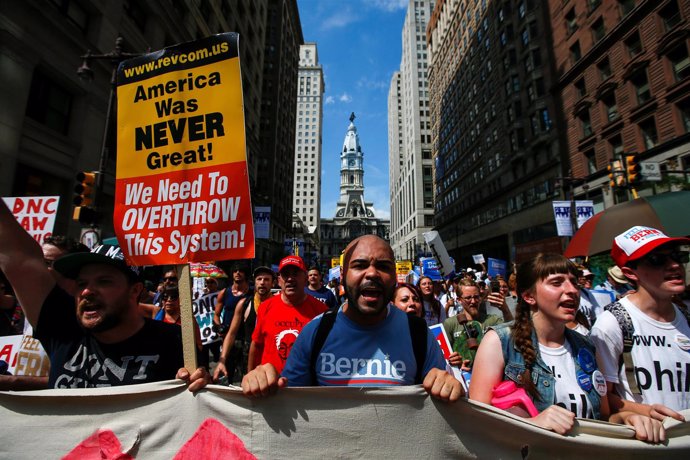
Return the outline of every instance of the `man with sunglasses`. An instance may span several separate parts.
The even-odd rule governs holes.
[[[442,323],[454,352],[449,356],[448,360],[451,365],[460,367],[464,370],[470,371],[479,344],[486,329],[504,322],[504,318],[497,315],[482,313],[481,309],[482,299],[479,286],[472,280],[466,278],[458,281],[458,297],[463,307],[461,312]],[[506,306],[504,313],[508,322],[514,318]]]
[[[636,291],[607,306],[593,327],[591,337],[596,346],[600,367],[607,384],[608,401],[612,411],[633,411],[660,420],[668,416],[683,421],[683,416],[676,411],[690,409],[690,315],[673,303],[673,297],[685,291],[686,275],[684,264],[688,262],[687,246],[690,242],[689,238],[670,238],[658,229],[636,226],[615,237],[610,255],[625,277],[638,286]]]

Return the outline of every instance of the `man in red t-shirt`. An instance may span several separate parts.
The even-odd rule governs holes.
[[[258,310],[256,324],[252,337],[248,360],[248,370],[252,370],[260,364],[272,363],[280,373],[281,372],[294,342],[304,326],[313,318],[327,310],[327,306],[313,297],[305,293],[304,289],[307,282],[307,273],[305,264],[301,257],[291,255],[282,259],[279,266],[279,275],[278,279],[281,289],[280,295],[276,295],[261,303]]]

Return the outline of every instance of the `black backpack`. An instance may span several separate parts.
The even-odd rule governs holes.
[[[417,365],[417,370],[414,383],[418,384],[422,383],[422,376],[424,365],[426,358],[426,344],[428,329],[424,319],[408,314],[408,322],[412,344],[413,351]],[[320,321],[315,336],[312,348],[310,364],[310,370],[313,387],[318,385],[316,373],[316,362],[322,348],[335,322],[339,308],[338,306],[325,312]]]

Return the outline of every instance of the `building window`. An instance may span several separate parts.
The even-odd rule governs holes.
[[[604,26],[604,22],[601,16],[592,26],[592,30],[593,38],[595,43],[601,40],[606,35],[606,31]]]
[[[675,0],[671,0],[666,6],[659,10],[659,15],[663,22],[665,30],[668,31],[672,29],[681,22],[682,18],[679,11],[677,1]]]
[[[667,56],[671,64],[672,69],[675,81],[677,82],[690,76],[690,58],[685,41],[669,52]]]
[[[588,175],[594,174],[597,170],[595,150],[593,149],[584,152],[584,157],[587,168]]]
[[[613,121],[618,118],[618,111],[617,104],[614,91],[611,91],[604,95],[601,99],[606,115],[606,117],[609,122]]]
[[[584,110],[577,116],[580,120],[581,127],[582,133],[582,138],[585,138],[593,134],[592,129],[590,116],[588,110]]]
[[[624,17],[632,11],[635,7],[635,0],[620,0],[618,1],[621,14],[621,17]]]
[[[634,33],[624,41],[626,47],[631,58],[635,57],[637,55],[642,52],[642,45],[639,34],[637,31]]]
[[[609,139],[608,143],[610,147],[611,153],[611,158],[616,158],[623,153],[623,146],[621,137],[618,135]]]
[[[650,149],[656,146],[658,142],[658,137],[654,119],[653,117],[643,121],[639,125],[640,132],[646,149]]]
[[[638,105],[642,105],[643,104],[651,99],[651,93],[648,79],[646,69],[642,69],[635,73],[630,79],[631,82],[634,88],[637,99]]]
[[[572,61],[573,64],[577,62],[581,57],[581,51],[579,43],[579,41],[576,41],[570,48],[570,54]]]
[[[586,94],[586,89],[585,82],[584,78],[581,78],[574,83],[576,94],[578,98],[584,97]]]
[[[608,57],[606,58],[605,58],[597,64],[597,68],[598,68],[601,80],[603,81],[609,78],[612,74],[610,64]]]
[[[578,27],[577,24],[576,18],[575,7],[573,7],[566,13],[565,18],[566,26],[568,34],[569,35],[570,35],[576,31]]]
[[[690,133],[690,98],[682,101],[678,104],[678,108],[683,129],[685,133]]]
[[[27,103],[26,115],[34,120],[51,128],[65,135],[68,133],[72,102],[73,97],[69,92],[52,80],[40,70],[36,69],[33,75],[30,92]]]
[[[588,4],[589,10],[590,12],[595,10],[601,3],[601,0],[588,0]]]

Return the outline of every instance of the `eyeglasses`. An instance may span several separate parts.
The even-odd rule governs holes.
[[[473,295],[475,296],[464,296],[460,298],[463,300],[468,301],[468,302],[473,300],[477,301],[481,300],[481,296],[477,295]]]
[[[176,276],[173,276],[169,277],[163,277],[163,281],[178,281],[178,278]]]
[[[690,258],[690,253],[687,251],[673,251],[667,254],[663,253],[651,253],[647,255],[643,258],[650,266],[656,267],[660,267],[664,266],[669,258],[673,261],[679,264],[684,264],[689,262]]]
[[[179,299],[179,294],[167,294],[162,296],[163,301],[168,300],[174,301]]]

